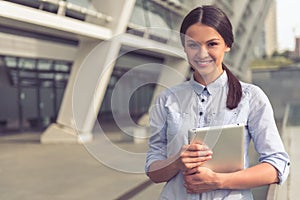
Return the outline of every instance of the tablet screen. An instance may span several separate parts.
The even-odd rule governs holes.
[[[245,138],[244,134],[245,130],[245,126],[242,124],[234,124],[232,125],[227,125],[221,126],[200,128],[190,129],[189,132],[189,142],[192,143],[197,140],[201,141],[209,147],[213,152],[212,159],[206,162],[203,166],[207,167],[211,169],[216,172],[231,172],[238,171],[244,168],[244,142]]]

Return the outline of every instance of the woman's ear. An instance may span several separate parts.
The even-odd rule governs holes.
[[[225,52],[229,52],[231,48],[227,46],[226,47]]]

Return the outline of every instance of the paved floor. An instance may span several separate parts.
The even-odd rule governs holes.
[[[137,174],[121,172],[105,165],[95,158],[84,145],[74,144],[52,144],[42,145],[39,141],[40,133],[24,133],[18,134],[1,135],[0,140],[0,200],[33,200],[37,199],[66,200],[81,200],[85,199],[89,200],[108,199],[156,199],[161,189],[162,185],[157,185],[147,182],[148,178],[142,173]],[[120,140],[118,144],[120,148],[140,151],[146,148],[146,143],[138,144],[134,144],[131,142],[123,142]],[[113,133],[110,136],[117,138]],[[112,156],[117,159],[118,155]]]

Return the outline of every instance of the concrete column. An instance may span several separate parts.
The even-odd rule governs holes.
[[[111,30],[112,30],[113,34],[119,34],[125,32],[127,27],[128,21],[129,21],[135,4],[135,0],[108,0],[110,1],[104,0],[91,0],[92,4],[96,9],[98,11],[108,15],[112,17],[112,21],[106,25],[105,26]],[[95,20],[91,19],[87,19],[87,21],[95,23],[102,24],[100,21]]]
[[[56,123],[49,126],[41,137],[41,143],[66,142],[86,142],[92,140],[92,134],[91,132],[93,127],[109,81],[117,57],[121,46],[118,40],[116,40],[102,42],[101,44],[97,42],[86,42],[81,44],[78,52],[78,56],[74,63],[67,86]]]
[[[107,41],[89,41],[82,39],[80,45],[77,56],[73,65],[72,70],[64,96],[63,100],[56,123],[50,125],[41,137],[41,142],[44,143],[84,143],[92,140],[92,130],[109,81],[121,46],[120,40],[114,39],[113,38]],[[113,1],[94,1],[93,3],[96,8],[104,13],[108,13],[113,17],[112,22],[109,27],[114,36],[125,32],[129,20],[134,6],[135,0],[125,0],[115,2]]]

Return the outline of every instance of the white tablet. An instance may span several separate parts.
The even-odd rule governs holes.
[[[206,144],[213,152],[212,159],[206,162],[203,166],[207,167],[211,169],[216,172],[221,172],[225,173],[238,171],[244,169],[244,143],[245,138],[244,134],[245,130],[245,126],[242,124],[234,124],[232,125],[227,125],[211,127],[197,128],[189,130],[189,143],[194,143],[192,142],[196,140],[200,140]]]

